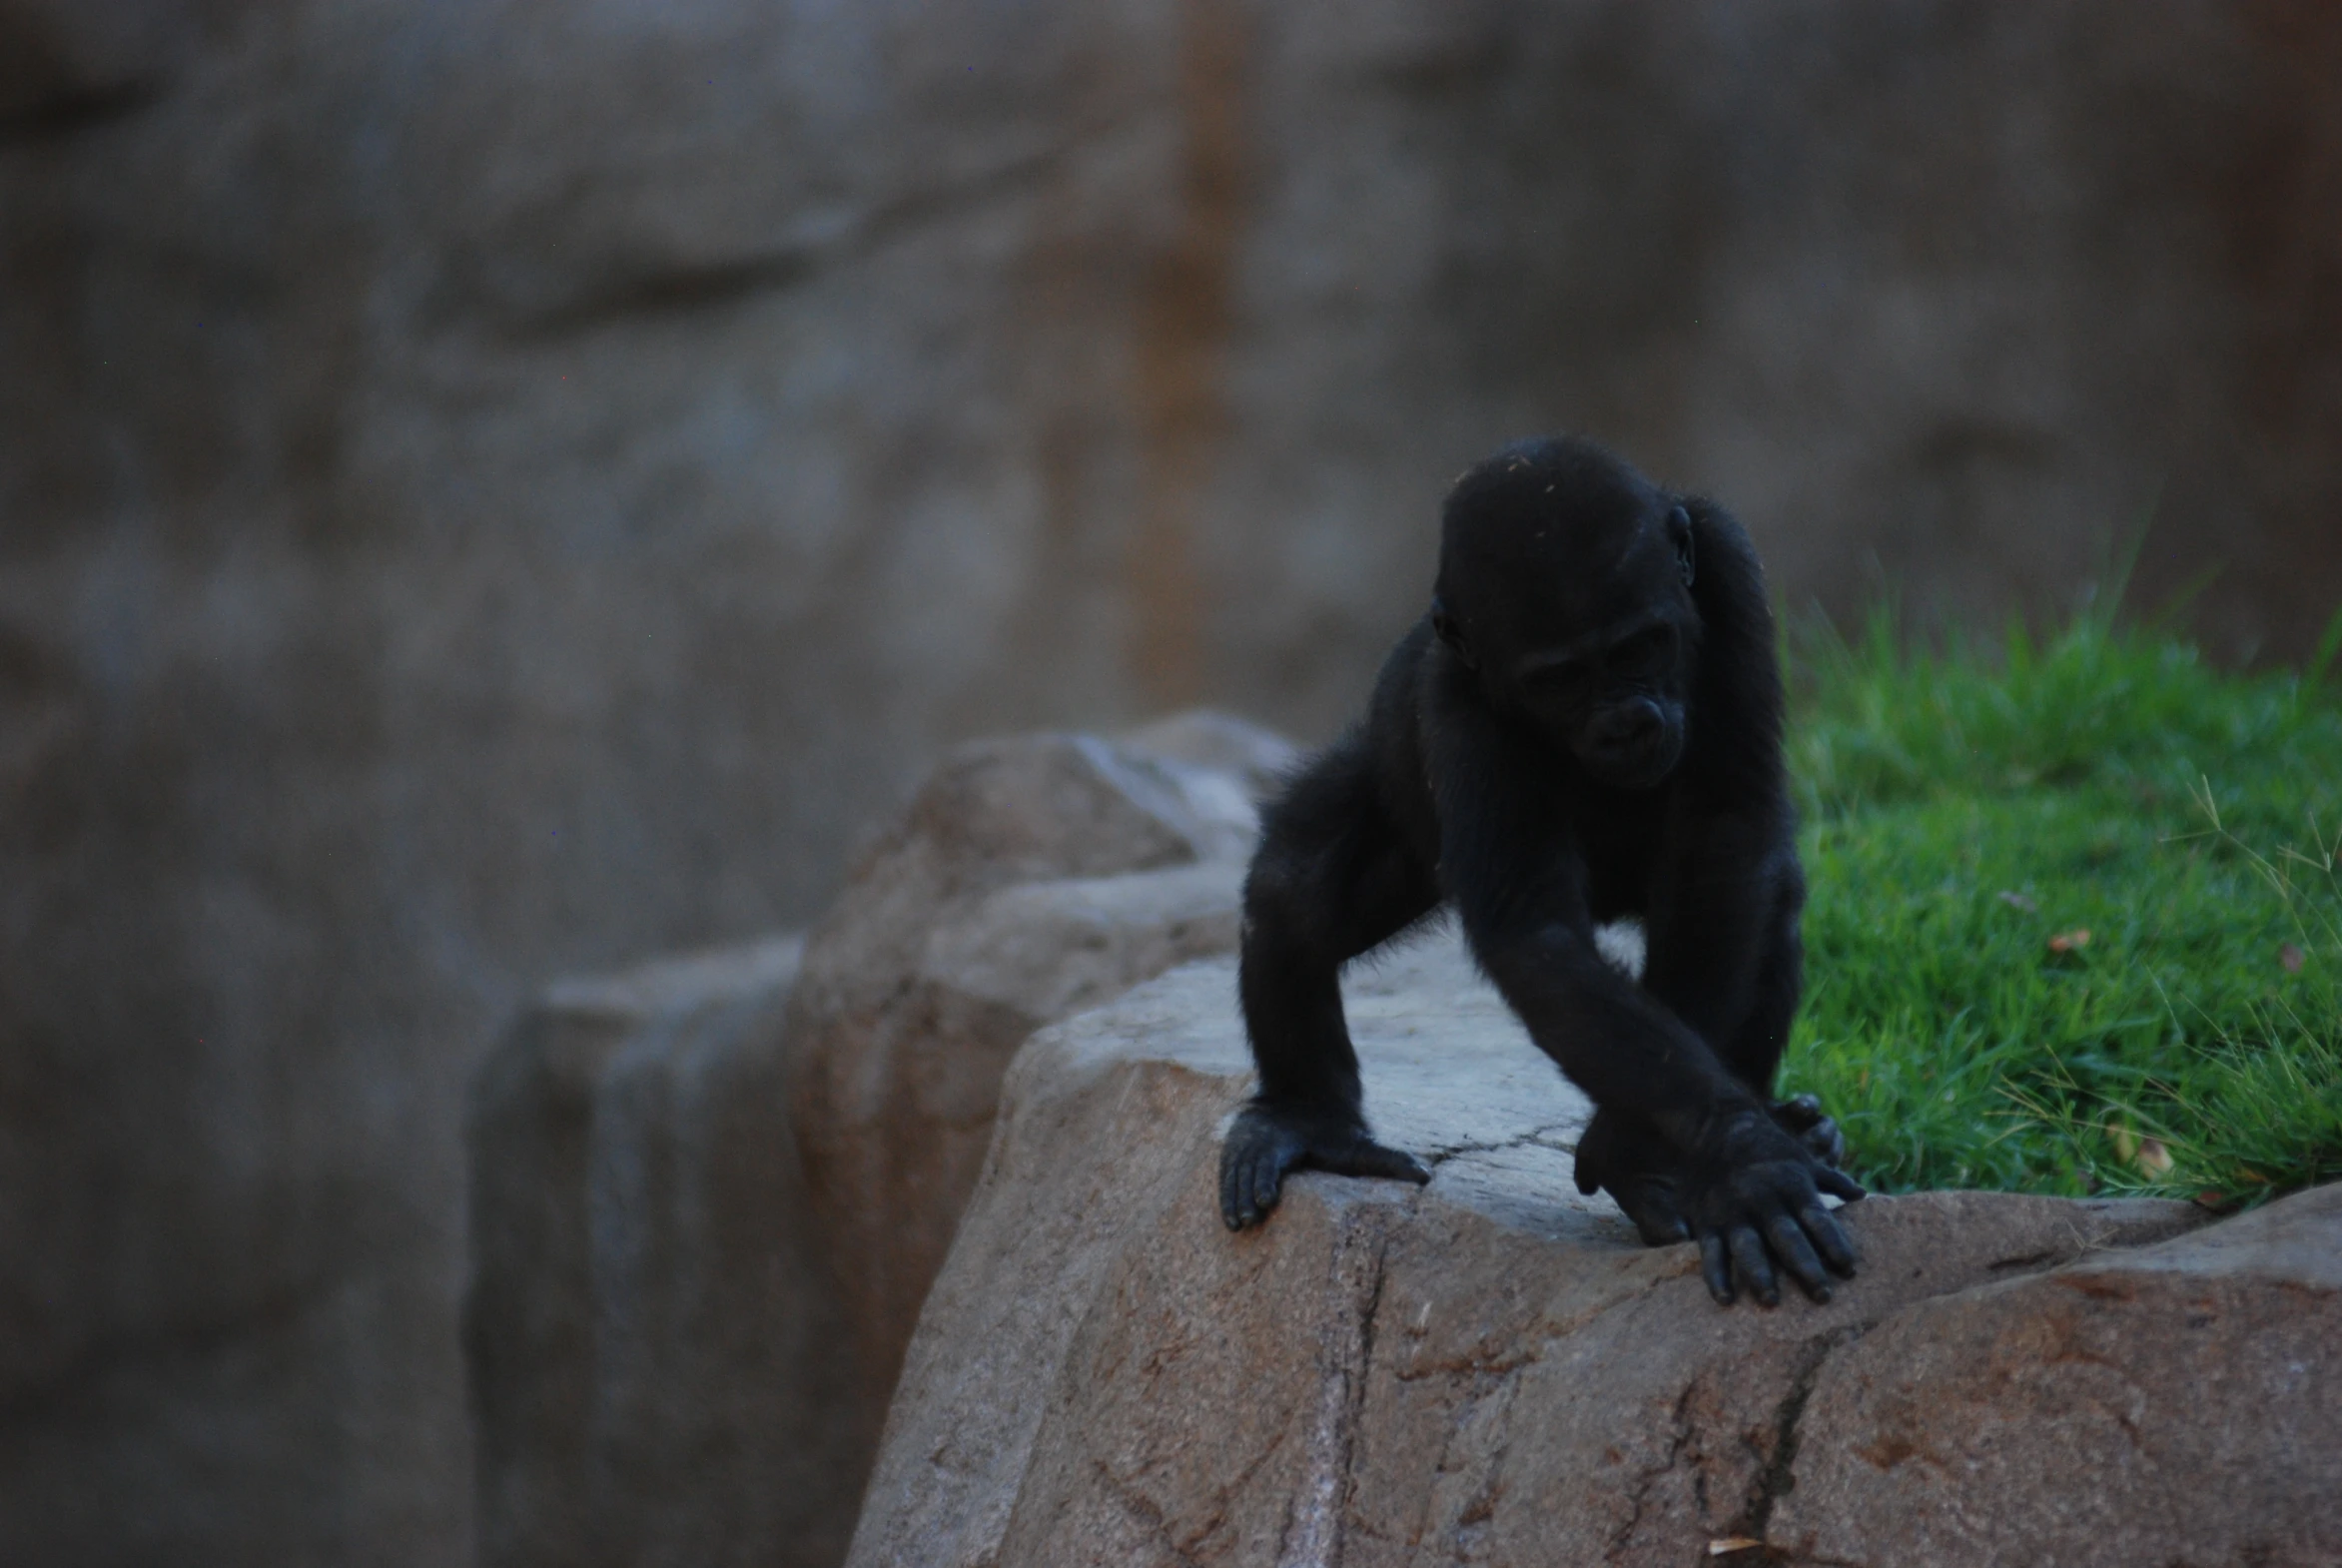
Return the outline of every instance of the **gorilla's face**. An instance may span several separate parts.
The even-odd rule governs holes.
[[[1663,606],[1635,605],[1641,612],[1565,644],[1528,653],[1515,666],[1512,682],[1522,711],[1570,750],[1590,776],[1609,786],[1632,790],[1653,788],[1673,770],[1684,750],[1686,695],[1690,664],[1685,630]]]
[[[1526,721],[1570,753],[1592,778],[1613,788],[1648,790],[1667,778],[1684,753],[1688,697],[1701,623],[1689,589],[1694,564],[1690,515],[1676,500],[1618,464],[1580,464],[1566,451],[1508,465],[1500,458],[1466,480],[1450,510],[1433,621],[1441,637],[1474,667],[1495,709]]]

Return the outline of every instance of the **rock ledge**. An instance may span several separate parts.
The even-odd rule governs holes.
[[[1347,990],[1377,1131],[1435,1162],[1429,1188],[1304,1176],[1264,1229],[1231,1237],[1214,1217],[1215,1135],[1247,1086],[1229,962],[1195,963],[1031,1039],[1011,1065],[984,1174],[913,1338],[849,1560],[857,1565],[1544,1562],[1925,1564],[2342,1562],[2342,1186],[2311,1191],[2212,1227],[2186,1205],[1949,1192],[1867,1200],[1848,1211],[1863,1271],[1829,1306],[1716,1309],[1698,1282],[1693,1248],[1643,1249],[1609,1203],[1574,1191],[1569,1154],[1587,1111],[1444,937],[1351,975]]]

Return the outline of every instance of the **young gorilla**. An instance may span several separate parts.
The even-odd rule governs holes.
[[[1812,1099],[1774,1103],[1770,1090],[1800,994],[1803,885],[1781,752],[1782,692],[1761,569],[1743,529],[1709,501],[1667,493],[1591,442],[1552,439],[1518,443],[1466,472],[1447,497],[1433,606],[1385,662],[1363,723],[1315,759],[1269,808],[1245,889],[1239,992],[1260,1082],[1222,1147],[1221,1203],[1231,1229],[1262,1220],[1291,1169],[1427,1181],[1421,1164],[1370,1139],[1338,986],[1339,967],[1451,902],[1475,956],[1537,1043],[1598,1106],[1576,1154],[1580,1189],[1607,1188],[1652,1245],[1696,1237],[1710,1292],[1730,1303],[1736,1279],[1769,1305],[1778,1301],[1774,1258],[1821,1301],[1855,1262],[1847,1237],[1818,1194],[1864,1195],[1836,1167],[1844,1141]],[[1639,986],[1597,954],[1594,927],[1628,915],[1643,920],[1648,960]]]

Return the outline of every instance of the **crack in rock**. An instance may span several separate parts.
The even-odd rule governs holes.
[[[1675,1402],[1672,1413],[1672,1428],[1665,1452],[1655,1463],[1642,1467],[1628,1484],[1626,1495],[1627,1517],[1613,1533],[1603,1553],[1604,1562],[1617,1561],[1631,1546],[1635,1530],[1640,1524],[1652,1486],[1675,1469],[1693,1435],[1690,1405],[1698,1383],[1687,1383]]]
[[[1800,1440],[1800,1424],[1826,1361],[1840,1348],[1862,1337],[1876,1324],[1872,1320],[1843,1325],[1807,1343],[1789,1389],[1775,1412],[1773,1452],[1754,1482],[1740,1518],[1727,1533],[1765,1541],[1772,1512],[1779,1500],[1795,1487],[1794,1467]],[[1767,1542],[1767,1560],[1785,1560],[1784,1549]]]
[[[1179,1542],[1171,1520],[1154,1500],[1138,1489],[1127,1484],[1104,1459],[1093,1459],[1093,1468],[1107,1492],[1137,1521],[1157,1538],[1165,1552],[1181,1568],[1202,1568],[1202,1561]],[[1223,1522],[1216,1513],[1194,1537],[1205,1538]]]
[[[1319,1335],[1319,1393],[1309,1430],[1302,1477],[1280,1544],[1278,1568],[1336,1568],[1341,1558],[1343,1521],[1373,1339],[1374,1318],[1380,1299],[1388,1232],[1379,1210],[1361,1206],[1344,1213],[1336,1232]]]
[[[1449,1160],[1467,1155],[1500,1153],[1530,1147],[1536,1147],[1573,1155],[1577,1145],[1550,1137],[1574,1125],[1569,1121],[1542,1126],[1512,1137],[1492,1142],[1472,1142],[1434,1146],[1419,1157],[1433,1170]]]

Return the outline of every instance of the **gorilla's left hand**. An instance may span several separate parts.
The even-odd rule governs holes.
[[[1693,1239],[1692,1228],[1683,1214],[1676,1178],[1683,1159],[1649,1122],[1637,1116],[1599,1108],[1580,1138],[1574,1154],[1575,1183],[1583,1194],[1606,1189],[1635,1226],[1646,1244],[1657,1246]]]
[[[1866,1195],[1864,1187],[1817,1157],[1804,1141],[1785,1132],[1768,1106],[1752,1106],[1726,1112],[1683,1166],[1680,1177],[1681,1211],[1701,1249],[1703,1277],[1716,1301],[1729,1305],[1736,1297],[1736,1279],[1768,1306],[1777,1304],[1776,1259],[1817,1302],[1831,1299],[1830,1272],[1850,1278],[1856,1269],[1852,1242],[1822,1199],[1824,1191],[1850,1201]]]
[[[1574,1158],[1576,1183],[1581,1193],[1607,1190],[1649,1245],[1659,1246],[1694,1239],[1694,1230],[1686,1216],[1678,1182],[1684,1160],[1648,1120],[1599,1108],[1580,1139]],[[1819,1163],[1834,1170],[1842,1166],[1846,1149],[1844,1135],[1816,1097],[1807,1093],[1788,1100],[1770,1102],[1767,1108],[1775,1124]]]

